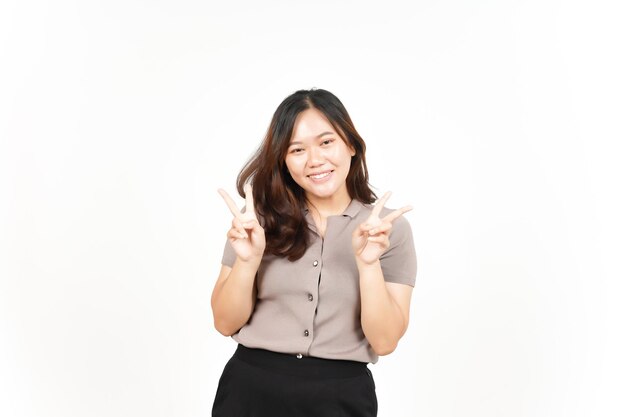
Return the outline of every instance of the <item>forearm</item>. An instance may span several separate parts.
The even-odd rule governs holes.
[[[230,273],[224,281],[217,285],[213,293],[211,302],[212,306],[215,327],[221,333],[227,336],[231,335],[238,331],[249,319],[255,306],[256,293],[255,288],[255,278],[260,262],[245,262],[237,258]]]
[[[391,353],[404,333],[406,323],[401,310],[387,290],[379,261],[369,265],[357,261],[360,279],[361,309],[361,323],[363,331],[371,346],[378,355],[385,355]]]

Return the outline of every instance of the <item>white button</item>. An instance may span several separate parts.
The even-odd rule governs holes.
[[[299,359],[300,359],[304,356],[300,353],[299,353],[295,356]]]
[[[313,263],[314,268],[315,267],[318,266],[318,262],[316,259]]]

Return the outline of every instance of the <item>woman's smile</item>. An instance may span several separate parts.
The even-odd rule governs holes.
[[[331,175],[334,172],[331,170],[330,170],[318,173],[310,174],[308,176],[313,182],[318,183],[322,183],[330,179]]]

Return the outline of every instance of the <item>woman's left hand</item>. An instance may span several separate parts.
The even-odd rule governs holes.
[[[352,236],[352,244],[355,255],[358,261],[368,265],[373,264],[378,261],[380,256],[388,249],[390,244],[389,237],[392,227],[392,222],[413,208],[410,206],[406,206],[399,209],[395,210],[382,218],[379,217],[385,203],[389,198],[391,193],[387,192],[375,205],[370,215],[366,221],[356,228]]]

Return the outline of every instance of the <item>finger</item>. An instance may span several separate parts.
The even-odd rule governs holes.
[[[360,237],[367,235],[367,231],[363,229],[363,225],[360,225],[354,229],[352,236],[353,238]]]
[[[378,227],[369,230],[369,235],[371,236],[379,234],[388,232],[392,228],[392,224],[389,222],[384,222]]]
[[[382,198],[378,200],[374,207],[370,216],[371,217],[373,216],[378,217],[384,205],[391,195],[391,191],[390,193],[389,191],[384,194]]]
[[[245,199],[246,207],[246,213],[254,213],[254,204],[252,191],[252,187],[249,183],[244,186]]]
[[[370,235],[370,231],[374,229],[381,224],[379,219],[377,224],[364,223],[362,224],[358,227],[359,233],[363,235],[368,236]]]
[[[243,233],[240,231],[234,228],[231,228],[227,233],[227,237],[230,239],[234,240],[241,239],[245,239],[247,236],[247,234]]]
[[[375,243],[385,247],[388,246],[389,241],[387,236],[383,234],[376,236],[371,236],[367,239],[369,243]]]
[[[222,189],[218,189],[218,192],[222,197],[228,206],[231,212],[236,218],[240,218],[240,212],[235,203],[226,191]]]
[[[235,217],[232,222],[232,227],[238,231],[239,233],[247,236],[246,229],[243,224],[239,218]]]
[[[395,210],[386,216],[382,219],[384,222],[388,222],[390,223],[400,217],[405,213],[413,209],[412,206],[406,206],[399,209]]]
[[[254,227],[250,230],[250,234],[252,238],[255,242],[259,242],[261,241],[265,242],[265,234],[264,230],[260,225],[258,222],[254,222]]]
[[[260,226],[259,222],[255,219],[253,219],[241,223],[242,227],[247,230],[250,229],[255,229],[256,227],[260,227]]]

